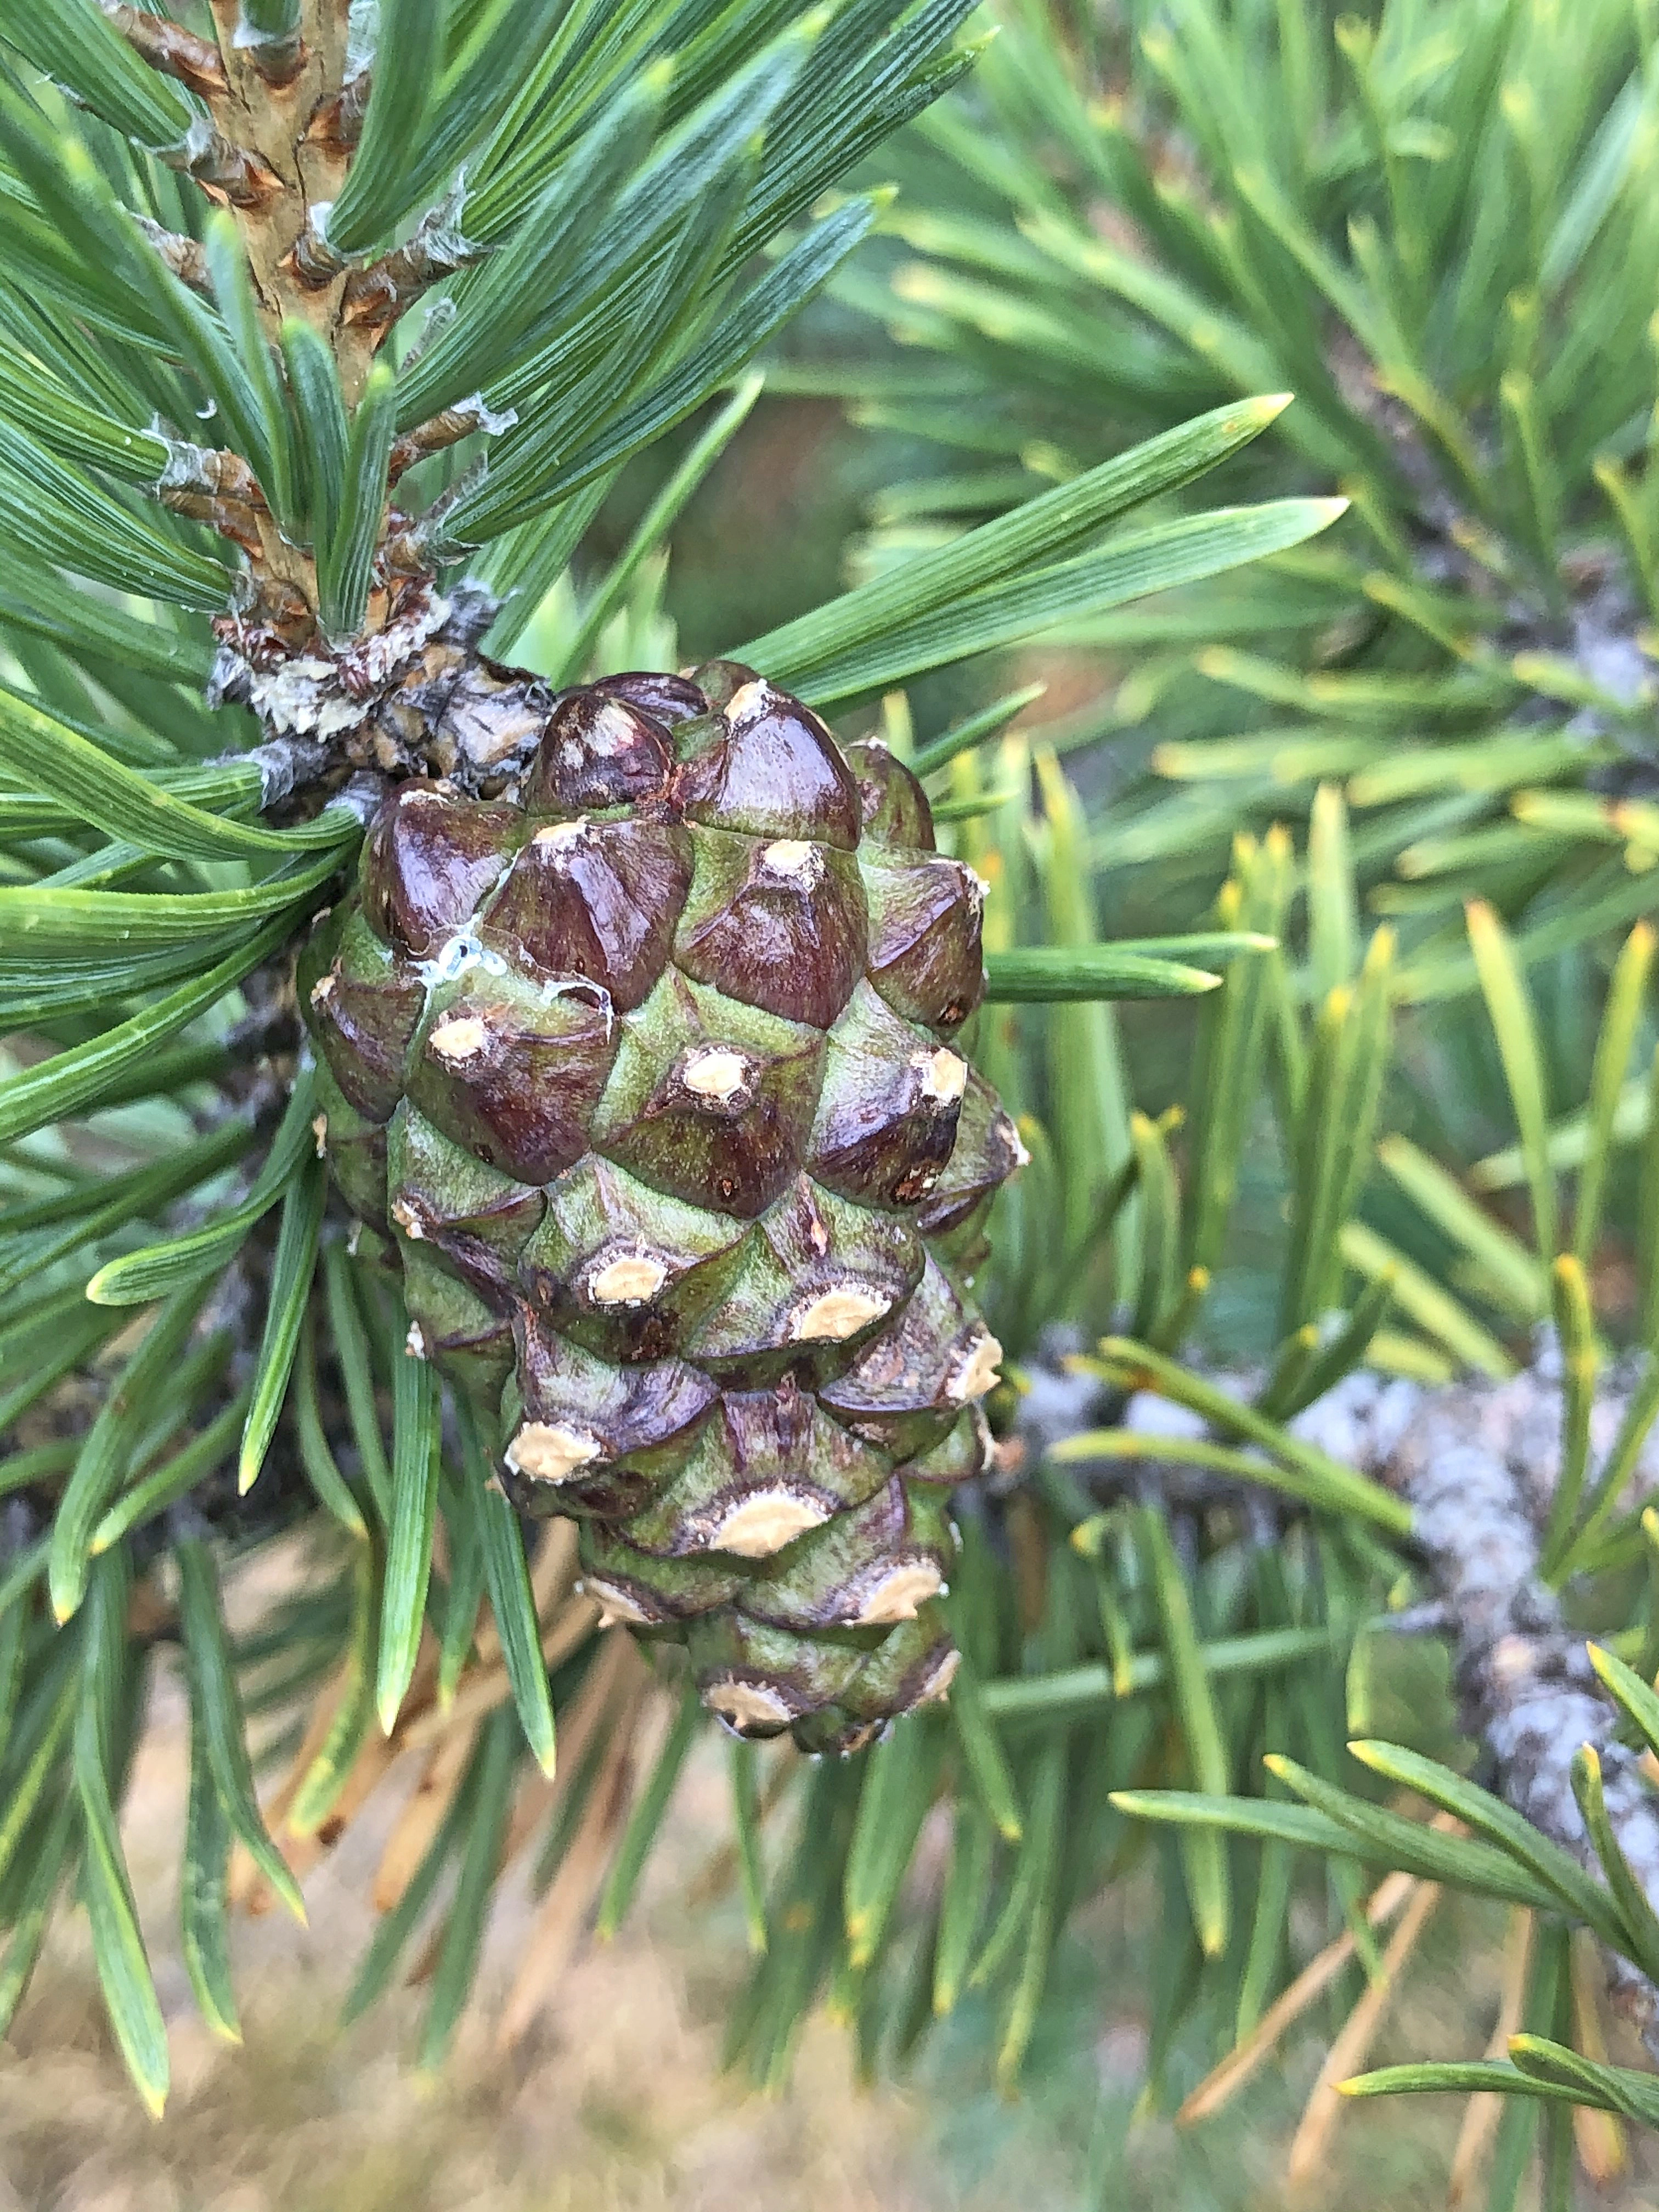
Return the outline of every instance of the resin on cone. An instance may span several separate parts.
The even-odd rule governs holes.
[[[323,1063],[326,1148],[346,1202],[392,1239],[402,1263],[412,1340],[497,1421],[503,1476],[521,1507],[580,1520],[585,1582],[612,1617],[687,1643],[705,1702],[744,1735],[792,1733],[806,1749],[846,1748],[947,1686],[956,1660],[939,1607],[952,1549],[947,1490],[985,1465],[984,1396],[1000,1355],[969,1295],[992,1197],[1023,1156],[1013,1127],[953,1042],[983,992],[980,884],[963,864],[937,853],[925,794],[879,744],[840,747],[811,711],[738,665],[714,662],[690,677],[626,673],[549,698],[532,757],[512,799],[479,801],[416,780],[388,796],[366,842],[356,894],[333,913],[301,957],[301,1000]]]

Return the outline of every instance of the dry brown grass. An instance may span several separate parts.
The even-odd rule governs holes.
[[[240,2050],[216,2041],[197,2018],[174,1937],[173,1865],[185,1779],[177,1699],[166,1686],[131,1790],[126,1835],[140,1907],[171,2035],[174,2086],[165,2119],[150,2124],[128,2088],[95,1996],[83,1917],[64,1916],[0,2069],[0,2212],[701,2212],[738,2202],[793,2212],[927,2212],[944,2203],[915,2149],[919,2118],[903,2094],[853,2090],[843,2037],[821,2022],[806,2035],[796,2084],[778,2100],[753,2099],[717,2071],[720,2019],[744,1968],[739,1943],[688,1917],[679,1899],[720,1825],[718,1770],[690,1778],[634,1925],[612,1944],[578,1957],[549,2014],[508,2060],[495,2054],[487,2014],[506,1985],[529,1917],[522,1892],[509,1892],[492,1926],[482,2006],[464,2027],[451,2065],[434,2081],[410,2069],[422,1993],[401,1990],[343,2035],[337,2026],[341,2000],[365,1936],[366,1895],[398,1799],[390,1793],[307,1884],[308,1929],[274,1913],[236,1928],[235,1954],[246,2041]]]
[[[215,2041],[197,2017],[176,1946],[173,1869],[185,1780],[179,1699],[165,1678],[130,1797],[125,1828],[140,1906],[172,2038],[174,2087],[165,2120],[152,2125],[129,2088],[95,1995],[83,1917],[64,1914],[0,2066],[0,2212],[1384,2212],[1440,2206],[1462,2108],[1447,2100],[1346,2109],[1312,2185],[1292,2201],[1285,2190],[1285,2152],[1332,2024],[1322,2014],[1220,2118],[1193,2130],[1130,2117],[1146,2042],[1145,1899],[1133,1886],[1085,1915],[1084,1942],[1070,1946],[1018,2107],[991,2094],[986,2023],[954,2026],[915,2088],[856,2087],[844,2033],[821,2018],[808,2029],[788,2093],[763,2100],[719,2072],[720,2027],[746,1970],[736,1911],[688,1906],[687,1888],[724,1831],[724,1779],[717,1755],[692,1763],[630,1924],[611,1946],[580,1949],[548,2012],[507,2058],[496,2054],[492,2026],[532,1919],[524,1888],[509,1885],[491,1927],[481,1996],[441,2078],[424,2080],[411,2067],[425,1992],[404,1989],[343,2033],[338,2008],[367,1936],[368,1897],[403,1790],[388,1790],[307,1884],[310,1927],[298,1929],[277,1911],[237,1925],[234,1946],[246,2042],[239,2050]],[[1461,1910],[1415,1967],[1375,2057],[1478,2050],[1498,2000],[1499,1952]],[[1659,2212],[1652,2148],[1644,2142],[1625,2183],[1582,2200],[1588,2212]]]

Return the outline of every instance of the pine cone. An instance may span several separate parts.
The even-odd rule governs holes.
[[[392,1238],[403,1267],[412,1340],[498,1422],[505,1481],[522,1508],[580,1517],[586,1585],[613,1616],[687,1644],[706,1703],[740,1734],[845,1749],[947,1685],[956,1661],[939,1607],[952,1546],[945,1490],[984,1466],[983,1396],[1000,1354],[969,1297],[991,1198],[1023,1156],[1012,1122],[950,1041],[981,995],[981,886],[965,866],[935,853],[927,802],[917,781],[878,744],[840,748],[811,711],[737,664],[714,662],[691,678],[624,673],[553,700],[516,799],[482,802],[418,779],[389,795],[366,843],[358,886],[302,956],[301,998],[325,1065],[325,1146],[347,1204]]]

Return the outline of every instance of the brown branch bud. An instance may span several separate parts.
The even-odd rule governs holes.
[[[258,558],[264,549],[256,514],[249,503],[183,486],[164,485],[159,495],[163,506],[189,520],[203,523],[240,546],[252,558]]]
[[[210,199],[254,213],[266,209],[283,191],[281,180],[258,155],[227,140],[204,120],[194,126],[182,146],[161,155],[167,164],[191,175]]]
[[[370,73],[363,70],[349,80],[337,96],[319,107],[308,126],[306,140],[335,159],[346,160],[360,142],[371,83]]]
[[[167,466],[161,484],[161,490],[204,495],[210,498],[225,499],[259,512],[266,511],[266,502],[251,467],[243,456],[225,449],[211,449],[180,442],[171,446]]]
[[[343,321],[368,333],[384,331],[424,290],[483,258],[489,250],[468,241],[441,212],[427,216],[411,238],[370,265],[353,271],[346,284],[341,308]]]
[[[104,14],[146,63],[159,72],[173,77],[199,96],[209,99],[225,95],[229,87],[218,46],[173,22],[125,3],[125,0],[99,0]]]
[[[278,266],[299,288],[311,291],[324,291],[337,279],[347,264],[329,247],[325,240],[308,220]]]
[[[262,81],[275,90],[283,90],[294,82],[306,63],[307,52],[302,37],[297,31],[290,36],[255,37],[245,22],[237,43]]]
[[[388,512],[386,533],[380,550],[380,566],[388,581],[416,580],[430,574],[430,562],[424,538],[408,524],[408,520],[393,508]]]
[[[314,642],[316,617],[301,590],[283,579],[256,572],[254,603],[244,611],[214,618],[212,628],[223,650],[209,687],[209,703],[217,706],[228,700],[242,702],[248,699],[247,682],[252,673],[277,670]]]
[[[210,299],[213,295],[204,249],[198,240],[167,230],[150,218],[135,214],[132,219],[138,230],[171,272],[188,287]]]
[[[512,426],[516,418],[511,410],[497,413],[489,410],[477,395],[437,414],[397,439],[391,447],[388,464],[389,482],[395,483],[408,470],[435,453],[449,448],[480,429],[498,434]]]

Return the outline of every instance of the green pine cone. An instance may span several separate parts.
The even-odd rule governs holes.
[[[806,1749],[848,1748],[947,1684],[956,1660],[939,1604],[953,1547],[945,1489],[984,1467],[983,1397],[1000,1354],[969,1297],[991,1199],[1023,1155],[1011,1121],[951,1042],[982,994],[979,884],[965,866],[937,854],[921,786],[878,744],[841,749],[811,711],[738,665],[715,662],[688,678],[629,673],[545,699],[545,721],[516,798],[483,801],[418,780],[389,795],[366,843],[357,891],[331,916],[301,958],[301,1003],[325,1066],[323,1141],[346,1203],[396,1243],[416,1346],[498,1422],[504,1480],[522,1507],[580,1519],[586,1584],[612,1616],[688,1644],[705,1702],[743,1735],[793,1735]]]

